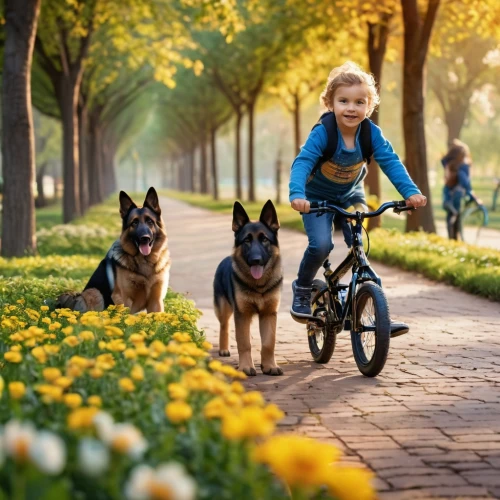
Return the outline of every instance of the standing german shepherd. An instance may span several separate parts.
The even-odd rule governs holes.
[[[251,352],[250,326],[253,315],[258,314],[262,345],[261,356],[261,368],[264,374],[273,375],[282,375],[283,371],[276,363],[274,353],[275,347],[277,314],[281,296],[282,274],[281,260],[277,235],[280,226],[274,205],[269,199],[263,207],[258,222],[251,222],[242,205],[238,202],[234,202],[232,228],[235,234],[235,244],[232,256],[224,259],[217,268],[214,280],[214,302],[215,312],[220,324],[219,356],[230,356],[229,347],[229,319],[234,312],[236,341],[239,355],[239,369],[249,376],[255,376],[256,372]]]
[[[56,307],[69,308],[83,312],[90,310],[101,311],[113,304],[122,304],[130,308],[131,314],[145,309],[149,312],[161,312],[165,309],[163,302],[168,289],[170,262],[167,237],[156,191],[152,186],[148,191],[143,206],[139,208],[125,192],[121,191],[119,197],[122,222],[122,232],[120,237],[112,246],[91,277],[82,293],[65,293],[58,298]]]

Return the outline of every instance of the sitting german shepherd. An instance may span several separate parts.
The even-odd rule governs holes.
[[[112,246],[91,277],[82,293],[69,292],[62,295],[57,299],[56,308],[69,308],[83,312],[91,310],[101,311],[113,304],[122,304],[130,308],[131,314],[145,309],[149,312],[161,312],[165,309],[163,302],[167,292],[169,279],[170,259],[167,237],[156,191],[152,186],[148,191],[143,206],[139,208],[125,192],[121,191],[119,197],[122,222],[122,232],[120,237]]]
[[[251,222],[242,205],[238,202],[234,202],[232,228],[235,234],[235,244],[232,256],[225,258],[219,265],[216,271],[214,281],[214,302],[215,312],[220,324],[219,356],[230,356],[229,347],[229,319],[234,312],[236,341],[239,355],[239,369],[249,376],[255,376],[256,372],[251,353],[250,325],[253,315],[258,314],[262,345],[261,358],[261,368],[264,374],[273,375],[282,375],[283,371],[276,363],[274,354],[275,346],[277,316],[281,295],[281,287],[283,278],[277,233],[280,226],[274,205],[269,199],[263,207],[258,222]]]

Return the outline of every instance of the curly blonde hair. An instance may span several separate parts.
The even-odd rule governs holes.
[[[375,80],[372,74],[365,72],[355,63],[348,61],[342,65],[333,69],[330,73],[325,87],[320,96],[320,103],[329,110],[333,112],[333,101],[335,93],[341,86],[349,86],[363,84],[367,85],[368,95],[368,106],[367,115],[369,118],[380,101]]]

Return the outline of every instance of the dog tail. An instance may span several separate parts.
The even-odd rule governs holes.
[[[67,308],[82,312],[91,311],[103,311],[105,308],[104,297],[98,289],[94,288],[88,288],[81,293],[75,292],[68,292],[64,293],[58,297],[55,304],[55,308]]]

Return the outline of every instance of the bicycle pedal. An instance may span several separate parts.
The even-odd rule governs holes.
[[[409,332],[409,327],[407,324],[400,322],[393,322],[395,323],[391,323],[391,338],[394,338],[405,334]]]

